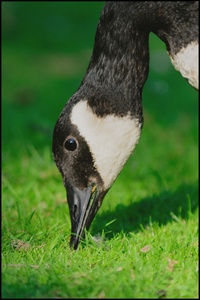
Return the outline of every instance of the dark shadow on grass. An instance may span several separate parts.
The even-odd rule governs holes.
[[[23,281],[23,275],[19,276],[18,281],[14,283],[10,282],[6,282],[6,279],[2,284],[2,299],[31,299],[35,298],[39,299],[44,298],[42,299],[60,298],[64,297],[66,298],[70,298],[68,294],[68,287],[61,281],[55,279],[50,272],[48,277],[49,281],[45,284],[41,284],[41,271],[35,270],[35,272],[31,269],[30,269],[26,276],[26,283],[22,284],[19,280]],[[21,267],[22,269],[25,267]],[[20,267],[19,270],[20,272]]]
[[[198,182],[190,185],[183,184],[175,191],[170,191],[170,190],[161,192],[160,194],[145,198],[138,202],[134,202],[128,206],[123,205],[123,203],[117,205],[115,211],[107,211],[97,215],[94,221],[91,232],[93,236],[99,232],[101,232],[103,228],[106,234],[106,238],[112,238],[114,234],[118,233],[122,231],[125,233],[133,232],[137,232],[141,230],[141,226],[145,227],[151,223],[157,223],[159,226],[164,225],[173,220],[171,212],[176,216],[183,219],[187,219],[191,213],[194,213],[197,208],[198,204]],[[108,226],[105,225],[115,219],[117,220]],[[106,200],[109,201],[109,194]]]

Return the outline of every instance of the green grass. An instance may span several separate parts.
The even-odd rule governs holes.
[[[198,188],[198,146],[197,142],[198,126],[198,109],[197,94],[173,68],[165,51],[165,45],[151,34],[151,57],[150,74],[143,93],[144,125],[139,143],[125,167],[106,197],[84,241],[76,252],[69,250],[70,222],[65,192],[60,175],[52,159],[51,144],[53,127],[65,103],[79,86],[90,58],[96,26],[103,3],[51,2],[3,2],[2,69],[2,199],[2,298],[125,298],[198,298],[198,206],[197,202]],[[91,236],[98,236],[98,243]]]

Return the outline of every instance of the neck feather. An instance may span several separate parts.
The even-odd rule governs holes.
[[[158,35],[166,44],[168,52],[172,58],[180,49],[184,44],[186,40],[187,44],[197,36],[196,14],[199,12],[196,8],[196,2],[171,2],[155,1],[153,2],[107,2],[102,12],[97,29],[94,48],[90,63],[79,92],[82,99],[86,94],[88,103],[96,114],[102,116],[111,113],[122,115],[130,113],[142,120],[142,111],[141,96],[143,87],[148,75],[149,67],[149,53],[148,42],[150,30]],[[195,25],[191,29],[187,24],[193,21]]]

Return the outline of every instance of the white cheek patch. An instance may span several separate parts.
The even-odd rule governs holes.
[[[198,60],[198,50],[199,46],[197,42],[191,42],[188,46],[181,49],[177,54],[172,57],[171,55],[170,57],[172,62],[176,70],[177,70],[181,73],[184,78],[187,78],[189,83],[197,89],[198,89],[198,65],[199,67]]]
[[[138,141],[141,130],[141,125],[138,119],[133,119],[129,116],[124,117],[120,117],[113,115],[108,115],[102,118],[93,113],[90,107],[88,106],[87,101],[81,101],[74,106],[71,115],[71,120],[73,124],[77,126],[81,135],[87,142],[93,157],[95,165],[104,183],[105,189],[108,189],[112,184],[121,170],[134,148]]]

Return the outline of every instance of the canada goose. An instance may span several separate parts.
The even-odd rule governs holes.
[[[149,63],[149,56],[148,41],[150,32],[154,33],[165,42],[168,53],[174,66],[191,85],[198,89],[198,1],[144,1],[140,2],[106,2],[101,14],[96,33],[93,53],[86,73],[79,88],[66,104],[55,126],[53,136],[53,154],[55,162],[62,175],[67,194],[68,203],[70,212],[72,231],[70,242],[71,248],[76,249],[84,232],[84,228],[88,230],[106,194],[138,142],[143,122],[142,101],[142,90],[148,75]]]

